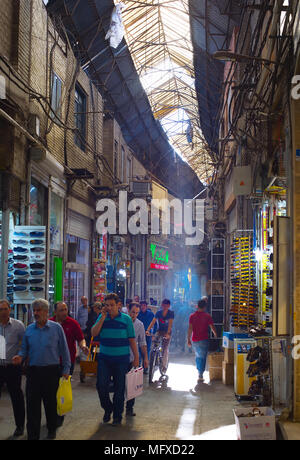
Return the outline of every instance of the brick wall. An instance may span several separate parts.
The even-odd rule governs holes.
[[[70,128],[75,128],[74,118],[75,100],[75,81],[87,97],[86,116],[86,140],[88,145],[84,151],[74,143],[74,132],[70,129],[65,129],[54,123],[52,119],[44,113],[39,104],[35,100],[31,104],[31,112],[39,115],[41,122],[41,135],[47,145],[49,151],[59,163],[64,164],[66,159],[69,169],[86,169],[95,175],[94,181],[89,181],[93,186],[97,179],[101,180],[101,161],[99,170],[96,166],[95,154],[102,155],[103,133],[103,107],[102,98],[94,84],[90,85],[90,80],[82,70],[77,69],[75,57],[65,41],[58,34],[47,15],[46,9],[41,0],[33,0],[33,27],[30,83],[33,88],[50,99],[51,93],[52,70],[62,80],[62,105],[60,119]],[[76,181],[70,193],[85,202],[89,202],[90,198],[87,187],[80,181]],[[45,106],[49,116],[49,107]]]

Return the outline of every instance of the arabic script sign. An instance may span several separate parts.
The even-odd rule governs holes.
[[[169,262],[169,251],[165,248],[158,247],[156,244],[152,243],[150,245],[150,267],[151,269],[164,270],[168,270],[169,268],[168,264]]]

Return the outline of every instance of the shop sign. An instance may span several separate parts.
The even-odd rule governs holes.
[[[151,269],[162,270],[169,270],[169,252],[166,248],[162,248],[158,246],[154,243],[150,243],[150,267]]]

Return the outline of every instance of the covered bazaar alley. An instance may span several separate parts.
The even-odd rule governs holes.
[[[200,440],[300,440],[300,21],[300,0],[0,0],[0,440],[98,440],[105,447],[147,446],[151,441],[177,443],[189,441],[196,455]]]

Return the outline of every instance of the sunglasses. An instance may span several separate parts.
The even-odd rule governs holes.
[[[15,247],[14,250],[15,253],[27,253],[28,251],[28,249],[27,248],[19,247]]]
[[[34,270],[36,271],[31,271],[30,274],[32,276],[42,276],[46,273],[45,272],[44,270]]]
[[[30,237],[37,238],[44,237],[44,232],[30,232]]]
[[[30,248],[30,251],[33,252],[37,253],[41,253],[45,251],[45,248],[41,247],[33,247],[35,248]]]
[[[28,280],[26,279],[15,279],[14,282],[15,285],[26,285],[28,284]]]
[[[20,263],[16,263],[15,265],[14,263],[14,268],[17,269],[27,269],[28,267],[28,265]]]
[[[16,270],[14,273],[15,277],[16,276],[24,277],[29,275],[29,272],[28,271],[20,270]]]
[[[30,287],[30,291],[35,292],[40,292],[44,291],[44,288],[42,287]]]
[[[26,237],[29,235],[27,233],[21,232],[14,232],[14,236],[22,237]]]
[[[25,286],[16,286],[12,289],[16,292],[28,292],[28,288]]]
[[[34,264],[30,264],[30,268],[33,269],[42,269],[46,266],[44,264],[40,263],[32,263]]]

